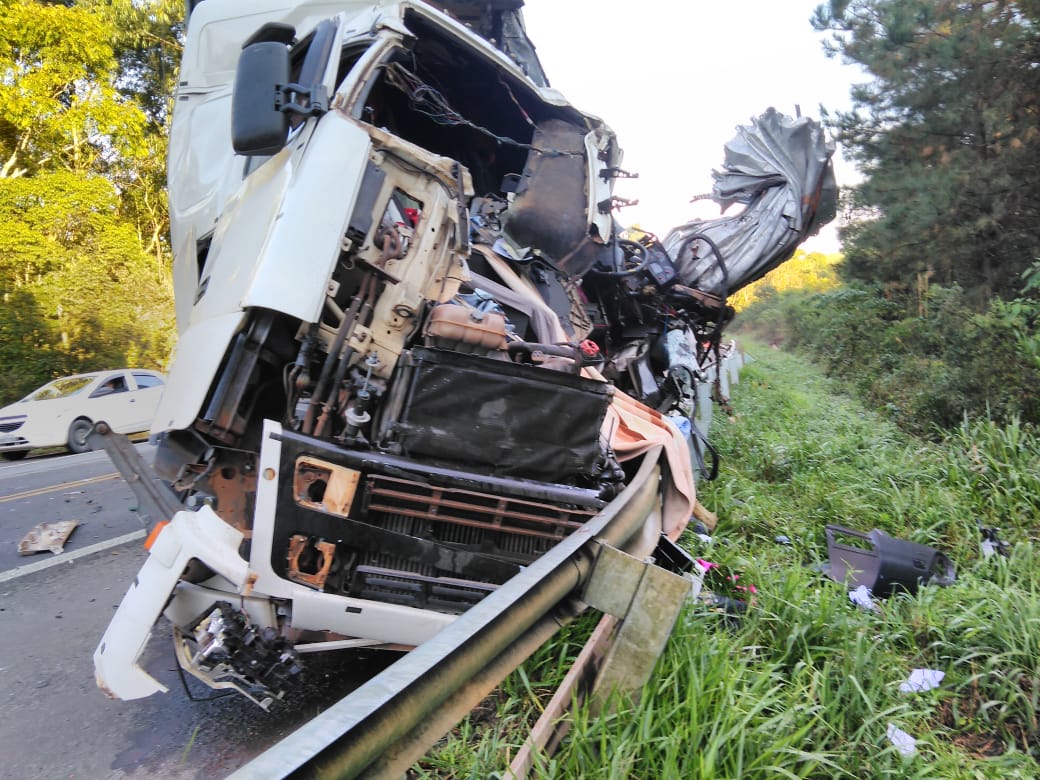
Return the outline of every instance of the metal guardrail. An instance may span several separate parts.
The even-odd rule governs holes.
[[[230,776],[235,780],[266,780],[277,777],[387,777],[400,775],[520,663],[585,606],[573,598],[590,576],[598,546],[622,547],[637,541],[648,520],[659,514],[660,449],[648,452],[630,485],[597,516],[429,640]]]

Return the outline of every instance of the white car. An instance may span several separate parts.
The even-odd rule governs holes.
[[[86,437],[95,422],[104,420],[115,432],[129,434],[148,431],[163,392],[165,380],[163,375],[155,371],[140,369],[121,369],[75,375],[54,380],[31,393],[23,399],[0,410],[0,457],[10,460],[22,459],[32,449],[48,447],[65,446],[74,454],[90,450]]]

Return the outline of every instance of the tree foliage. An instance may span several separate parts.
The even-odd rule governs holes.
[[[791,258],[772,270],[763,277],[732,295],[728,301],[739,312],[758,302],[775,294],[791,291],[802,291],[814,293],[825,292],[833,289],[840,285],[837,269],[844,258],[839,254],[826,255],[818,252],[809,252],[799,249]]]
[[[0,363],[0,400],[11,400],[49,378],[77,371],[129,365],[161,366],[172,340],[172,307],[165,242],[166,208],[162,194],[163,116],[150,113],[149,106],[165,101],[167,85],[144,80],[126,65],[125,50],[133,41],[131,28],[119,26],[118,7],[145,14],[160,3],[91,1],[66,5],[25,0],[0,0]],[[150,100],[139,100],[138,88],[148,93]]]
[[[851,193],[850,203],[854,219],[843,235],[848,273],[852,278],[908,288],[930,282],[960,285],[979,309],[992,296],[1012,297],[1018,290],[1020,275],[1040,254],[1040,10],[1038,2],[925,0],[834,0],[816,10],[814,27],[831,32],[829,51],[865,68],[872,80],[852,88],[853,109],[828,117],[829,124],[866,177]]]

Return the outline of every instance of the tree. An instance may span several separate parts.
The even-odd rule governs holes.
[[[910,289],[929,281],[960,284],[981,310],[990,296],[1012,297],[1019,290],[1021,274],[1040,254],[1040,6],[1037,2],[925,0],[835,0],[817,9],[812,23],[817,29],[830,31],[829,52],[863,66],[873,79],[852,89],[853,109],[825,118],[866,177],[849,195],[854,221],[843,233],[847,274],[855,279],[888,283]]]
[[[0,176],[7,178],[31,174],[39,170],[59,167],[80,171],[113,172],[122,162],[143,156],[144,117],[138,109],[120,97],[111,77],[115,63],[108,30],[98,17],[82,9],[17,0],[0,0],[0,70],[5,76],[0,83]]]
[[[16,0],[0,0],[0,323],[0,396],[9,401],[49,378],[77,371],[126,365],[158,366],[166,358],[172,333],[172,303],[167,276],[168,263],[161,247],[152,256],[130,193],[147,178],[149,166],[162,165],[162,155],[155,156],[157,133],[146,112],[117,88],[121,77],[113,43],[118,38],[112,20],[85,7]],[[155,212],[165,225],[164,201]]]
[[[185,3],[181,0],[80,0],[79,5],[99,17],[113,32],[112,44],[118,73],[115,83],[121,94],[136,104],[146,117],[145,138],[148,154],[137,160],[132,179],[121,182],[124,212],[135,222],[145,247],[160,263],[168,262],[170,253],[167,243],[169,228],[165,183],[166,140],[179,61],[183,47]]]

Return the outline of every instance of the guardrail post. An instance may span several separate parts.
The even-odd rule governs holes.
[[[713,413],[713,405],[710,381],[699,381],[696,387],[696,415],[693,423],[698,429],[704,438],[708,437],[711,429]]]
[[[728,370],[730,384],[733,385],[739,384],[739,378],[740,370],[743,364],[742,356],[734,344],[734,346],[727,357],[726,363]]]
[[[594,567],[581,599],[592,607],[621,619],[613,642],[600,667],[590,702],[593,711],[601,711],[607,706],[612,692],[635,698],[652,673],[653,668],[671,633],[682,606],[696,584],[689,578],[674,573],[601,543]]]

